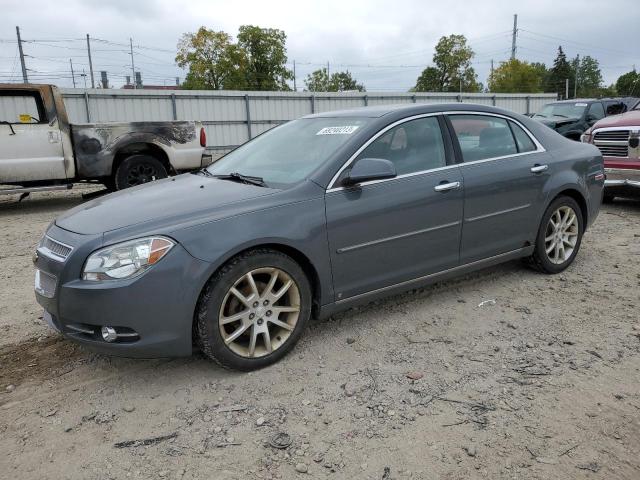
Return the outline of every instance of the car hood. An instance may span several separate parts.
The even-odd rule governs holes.
[[[567,118],[557,116],[559,117],[537,118],[535,119],[540,122],[552,128],[557,128],[567,124],[579,122],[579,118]]]
[[[598,128],[614,127],[635,126],[640,126],[640,110],[634,110],[618,115],[610,116],[600,120],[593,126],[592,130]]]
[[[107,195],[83,204],[64,213],[55,220],[56,225],[68,231],[86,235],[103,233],[135,225],[141,225],[153,222],[179,223],[188,218],[192,219],[204,216],[222,218],[227,207],[279,192],[278,190],[192,174],[185,174],[179,176],[154,182]]]

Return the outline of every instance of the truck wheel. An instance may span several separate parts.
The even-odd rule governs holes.
[[[167,170],[163,164],[157,159],[149,155],[141,154],[137,154],[126,158],[118,167],[114,176],[115,189],[120,190],[131,187],[144,184],[159,179],[166,178],[168,174]]]

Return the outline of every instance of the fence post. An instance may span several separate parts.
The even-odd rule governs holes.
[[[177,114],[176,97],[175,93],[172,93],[170,97],[172,106],[172,110],[173,120],[176,121],[177,119]]]
[[[91,123],[91,117],[89,100],[89,96],[87,91],[85,89],[84,95],[84,99],[86,112],[87,120],[88,123]]]
[[[252,132],[251,121],[250,108],[249,97],[246,93],[244,97],[245,99],[246,119],[247,125],[248,139],[251,140],[252,138]]]
[[[363,99],[364,103],[365,108],[367,105],[368,107],[368,95],[364,95]]]
[[[527,96],[526,99],[526,114],[530,114],[530,96]]]
[[[311,113],[314,114],[315,112],[315,96],[313,95],[312,94],[310,98],[311,104]]]
[[[416,100],[416,96],[415,94],[411,96],[412,102],[412,103],[416,103],[417,99]]]
[[[496,106],[496,95],[493,95],[492,98],[492,106]]]

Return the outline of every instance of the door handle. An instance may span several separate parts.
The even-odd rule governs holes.
[[[459,189],[461,185],[461,182],[457,181],[456,182],[442,183],[438,185],[435,186],[434,189],[437,192],[442,192]]]
[[[537,164],[532,167],[531,167],[530,171],[533,173],[541,173],[547,170],[548,169],[548,165],[541,165]]]

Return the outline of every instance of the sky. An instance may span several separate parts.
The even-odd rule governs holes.
[[[95,81],[99,81],[99,71],[106,70],[112,86],[120,87],[131,72],[129,38],[133,39],[135,69],[140,70],[145,84],[174,85],[176,76],[183,80],[186,72],[174,64],[176,45],[182,33],[196,31],[200,26],[225,31],[235,37],[240,25],[248,24],[281,29],[286,32],[289,69],[295,60],[298,91],[304,89],[304,78],[313,70],[329,65],[330,72],[349,70],[368,91],[406,91],[413,86],[421,71],[432,63],[433,50],[440,37],[452,34],[464,34],[475,52],[473,63],[480,81],[486,84],[492,58],[496,66],[510,56],[514,13],[518,14],[517,59],[552,64],[560,44],[569,57],[591,55],[599,61],[606,85],[615,82],[618,76],[640,65],[640,13],[637,0],[610,0],[605,3],[593,0],[540,0],[532,1],[500,0],[442,0],[298,1],[142,0],[30,0],[26,1],[0,0],[0,82],[22,81],[15,27],[20,26],[30,82],[51,83],[67,87],[72,86],[71,59],[77,87],[91,86],[86,49],[86,34],[90,34]]]

